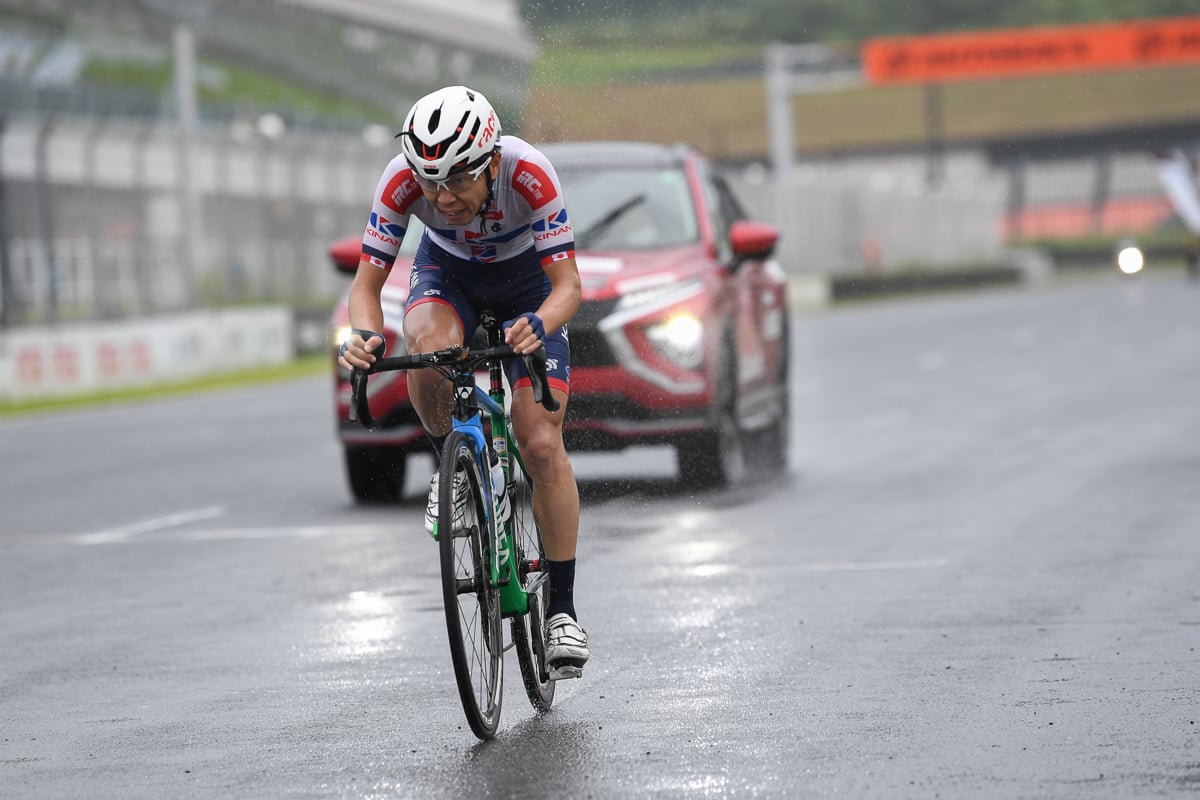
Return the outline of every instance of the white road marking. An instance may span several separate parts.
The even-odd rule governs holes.
[[[343,524],[258,527],[201,528],[171,533],[169,540],[173,542],[191,542],[282,539],[315,539],[346,536],[392,536],[405,526],[396,524],[367,523],[349,525]],[[216,507],[167,516],[97,533],[74,536],[74,542],[79,545],[118,544],[153,541],[161,543],[165,537],[151,537],[147,534],[161,533],[186,524],[224,514],[224,508]],[[414,523],[411,527],[416,531],[420,523]]]
[[[392,535],[402,526],[396,525],[372,524],[360,524],[358,525],[340,525],[206,529],[183,532],[172,539],[179,541],[208,541],[262,539],[284,539],[288,538],[313,539],[340,536],[363,535]],[[415,523],[411,527],[415,530],[419,524]]]
[[[180,512],[150,519],[94,533],[78,535],[75,539],[76,543],[83,545],[105,544],[125,541],[140,535],[166,529],[183,526],[199,521],[218,517],[226,513],[223,506],[212,506],[205,508]]]
[[[947,567],[950,562],[948,558],[937,558],[933,559],[922,559],[902,561],[856,562],[820,562],[799,566],[800,570],[810,572],[829,572],[852,571],[935,569]]]

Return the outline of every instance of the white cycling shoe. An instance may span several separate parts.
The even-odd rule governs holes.
[[[586,631],[566,613],[560,613],[551,617],[546,624],[546,660],[550,680],[561,680],[581,677],[583,667],[590,657]]]
[[[436,540],[438,536],[439,495],[440,487],[439,473],[435,472],[432,477],[425,514],[425,530]],[[466,503],[465,476],[460,473],[456,473],[456,484],[455,497],[458,507],[454,516],[454,526],[456,530],[464,529],[465,507]],[[495,512],[497,528],[503,526],[508,520],[511,515],[511,504],[506,492],[501,492]]]
[[[440,487],[439,472],[434,472],[432,476],[425,514],[425,530],[436,540],[438,536],[439,500]],[[457,507],[454,516],[454,527],[461,530],[464,525],[466,498],[465,484],[466,480],[465,476],[460,473],[456,473],[455,480],[456,485],[454,496]]]

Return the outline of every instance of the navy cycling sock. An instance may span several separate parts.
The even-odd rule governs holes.
[[[577,617],[573,603],[573,588],[576,560],[554,561],[547,559],[546,564],[549,580],[550,591],[547,615],[548,619],[559,613],[565,613],[577,621]]]

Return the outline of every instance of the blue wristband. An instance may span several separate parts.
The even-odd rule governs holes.
[[[518,316],[503,323],[503,328],[506,330],[512,326],[517,320],[523,317],[527,320],[532,331],[539,341],[545,341],[545,331],[543,321],[536,313],[531,312],[527,312]]]

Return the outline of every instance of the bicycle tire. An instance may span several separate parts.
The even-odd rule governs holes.
[[[521,568],[522,587],[528,595],[529,608],[526,614],[513,617],[510,621],[512,639],[526,692],[532,706],[538,713],[548,711],[553,703],[556,683],[549,679],[545,656],[545,622],[549,599],[549,585],[545,568],[545,555],[541,534],[533,515],[533,482],[524,474],[516,458],[510,458],[510,478],[508,489],[512,513],[511,520],[515,555],[520,566],[537,562],[538,569],[530,571]]]
[[[492,739],[498,726],[502,698],[504,641],[501,623],[499,591],[488,578],[491,543],[481,474],[469,439],[456,430],[446,439],[440,465],[438,531],[442,586],[449,645],[462,707],[472,731],[481,739]]]

